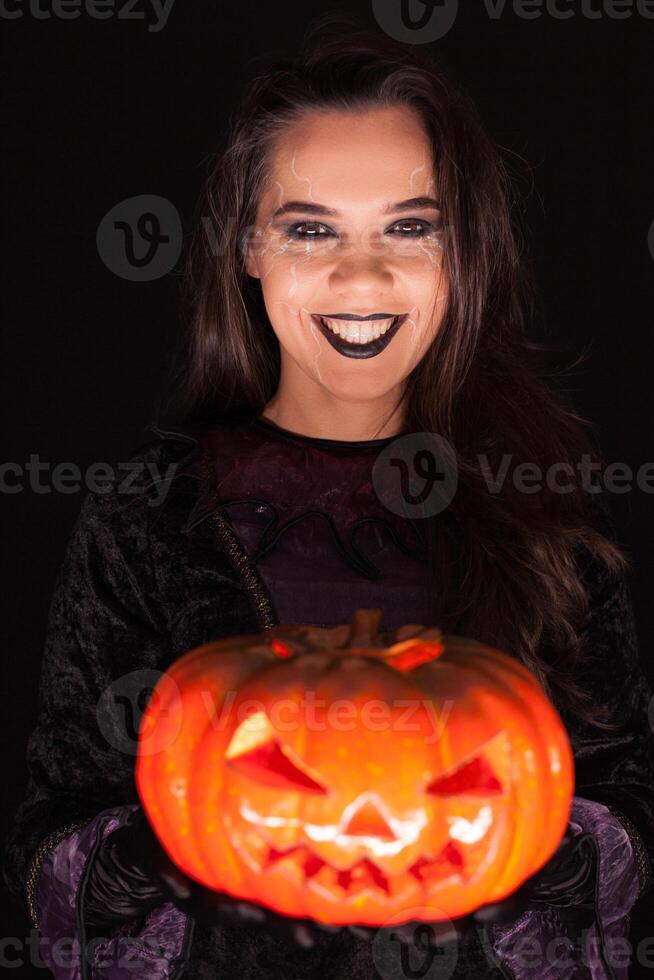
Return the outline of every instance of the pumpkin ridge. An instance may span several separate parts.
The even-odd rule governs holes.
[[[539,731],[530,702],[516,693],[506,678],[489,673],[488,664],[482,654],[476,653],[481,662],[475,664],[474,669],[483,674],[495,685],[511,696],[529,731],[537,737],[530,738],[530,747],[538,757],[538,779],[548,780],[549,770],[547,755],[538,736]],[[506,867],[512,867],[513,860],[518,856],[522,859],[519,866],[528,873],[535,869],[533,858],[534,848],[525,847],[522,840],[524,833],[521,829],[523,825],[518,820],[514,810],[513,845],[507,857],[505,865],[495,883],[493,899],[497,900],[502,897],[502,882],[506,877]],[[548,815],[543,807],[536,811],[537,817],[537,827],[530,826],[531,839],[540,843],[545,830]],[[495,664],[501,668],[514,666],[509,657],[500,651],[496,651]],[[532,674],[525,680],[520,672],[509,671],[518,674],[523,682],[532,682],[531,686],[538,683]],[[512,780],[512,795],[515,800],[515,788],[518,780]]]

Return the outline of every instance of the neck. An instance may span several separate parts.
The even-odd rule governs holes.
[[[280,427],[299,434],[313,437],[349,441],[365,441],[400,435],[404,426],[404,414],[402,406],[393,408],[388,398],[362,401],[344,401],[328,394],[323,398],[299,398],[279,390],[260,412],[261,416]]]

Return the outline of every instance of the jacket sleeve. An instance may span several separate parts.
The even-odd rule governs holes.
[[[582,637],[589,660],[582,665],[582,683],[592,696],[592,704],[610,706],[612,720],[620,724],[620,730],[611,734],[561,712],[571,740],[575,762],[575,795],[569,822],[572,834],[592,834],[597,858],[593,920],[580,955],[567,940],[569,910],[546,906],[526,912],[512,925],[492,928],[493,949],[516,980],[545,980],[556,977],[558,968],[574,969],[575,957],[581,955],[586,975],[594,980],[621,980],[629,975],[624,953],[633,905],[654,883],[654,740],[648,717],[652,694],[642,666],[632,600],[626,573],[612,573],[592,554],[583,565],[582,575],[589,592],[589,605]],[[598,508],[604,534],[615,538],[615,527],[605,503]],[[554,960],[548,951],[556,949]]]
[[[77,935],[78,889],[94,846],[138,800],[133,776],[139,717],[150,691],[172,656],[165,612],[158,598],[148,533],[153,497],[133,482],[129,492],[122,492],[116,483],[86,495],[58,573],[50,606],[40,679],[37,723],[27,746],[28,786],[6,841],[4,875],[9,891],[23,900],[37,929],[46,920],[54,931],[47,939]]]
[[[85,886],[95,854],[102,841],[123,825],[133,806],[121,805],[105,810],[69,834],[47,852],[40,868],[34,900],[39,920],[39,955],[57,980],[83,980],[100,976],[105,980],[123,980],[127,975],[134,980],[171,980],[185,960],[193,933],[194,921],[171,902],[163,902],[142,920],[126,922],[121,925],[89,933],[85,924],[84,907]]]
[[[654,884],[654,737],[649,716],[652,704],[652,692],[644,671],[629,581],[626,573],[609,573],[595,557],[586,564],[583,575],[589,589],[590,601],[584,633],[585,647],[590,659],[582,667],[582,682],[592,695],[592,704],[609,706],[612,720],[620,726],[615,733],[606,732],[577,720],[567,719],[575,759],[576,795],[604,805],[623,827],[632,849],[638,872],[638,897]],[[610,536],[616,537],[611,514],[605,509],[605,525]]]

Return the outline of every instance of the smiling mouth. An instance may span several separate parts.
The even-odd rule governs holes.
[[[377,314],[360,318],[351,316],[335,317],[327,317],[316,314],[311,315],[313,320],[334,349],[344,356],[359,358],[369,358],[377,355],[385,349],[408,317],[408,313],[389,317]]]
[[[297,845],[281,852],[270,845],[263,870],[270,870],[291,854],[294,865],[300,860],[304,871],[305,881],[313,878],[326,887],[338,887],[347,895],[366,889],[378,890],[390,895],[391,886],[387,876],[373,861],[365,857],[360,859],[347,869],[341,870],[333,867],[323,860],[304,845]],[[439,881],[455,872],[461,874],[464,866],[463,854],[455,842],[449,840],[435,858],[419,857],[407,870],[420,883],[427,888],[432,881]]]

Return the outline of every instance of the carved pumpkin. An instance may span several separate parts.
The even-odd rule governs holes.
[[[279,912],[334,924],[455,918],[508,895],[551,857],[566,828],[574,785],[572,753],[562,721],[532,674],[515,658],[478,642],[410,624],[385,635],[377,632],[380,610],[357,610],[351,623],[331,629],[281,625],[257,635],[229,638],[205,644],[182,656],[162,677],[142,718],[136,780],[143,807],[164,848],[183,871],[206,886],[268,906]]]

